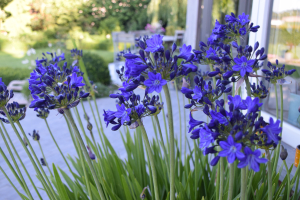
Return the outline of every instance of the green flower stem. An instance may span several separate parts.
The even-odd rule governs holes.
[[[218,200],[219,196],[219,191],[220,185],[219,187],[220,183],[220,162],[218,162],[217,167],[217,173],[216,188],[216,200]]]
[[[7,157],[3,151],[1,147],[0,148],[0,153],[8,166],[9,167],[11,171],[14,175],[17,180],[22,188],[25,190],[24,188],[24,184],[20,178],[12,165]]]
[[[187,128],[186,123],[186,114],[185,109],[183,109],[184,123],[184,134],[188,133],[187,132],[186,126]],[[185,136],[184,139],[185,137],[184,142],[184,155],[186,155],[186,145],[187,141]],[[182,95],[183,101],[183,105],[185,105],[185,97],[183,93]],[[186,163],[185,161],[185,165],[186,167]],[[186,162],[186,159],[185,160]]]
[[[47,188],[44,189],[52,191],[48,194],[52,195],[49,197],[52,199],[56,199],[56,193],[55,193],[53,188],[45,173],[40,165],[38,158],[37,161],[41,169],[41,171],[40,170],[35,162],[32,157],[32,156],[24,143],[18,131],[8,112],[7,111],[6,107],[2,107],[2,109],[7,117],[8,121],[9,119],[10,125],[11,125],[19,140],[26,152],[28,156],[31,161],[31,162],[35,169],[38,176],[40,176],[40,179]],[[24,137],[29,146],[29,144],[30,144],[25,134]],[[35,156],[34,152],[33,153]],[[40,172],[42,171],[42,173]],[[41,174],[43,173],[43,175]],[[45,182],[47,181],[47,183]],[[46,178],[46,181],[45,180]]]
[[[91,171],[93,177],[96,184],[96,186],[102,200],[104,200],[106,199],[103,192],[102,188],[97,178],[97,176],[92,163],[89,156],[84,143],[78,129],[72,116],[70,110],[65,109],[65,114],[68,120],[73,128],[73,130],[79,142],[85,158]]]
[[[22,197],[22,195],[17,189],[10,179],[0,165],[0,169],[1,171],[4,175],[11,185],[13,187],[20,197]]]
[[[165,110],[166,109],[162,108],[162,112],[164,124],[166,138],[167,148],[169,152],[170,147],[169,142],[168,133],[166,119]],[[160,92],[159,95],[161,104],[162,102],[162,97]]]
[[[92,96],[92,98],[94,102],[97,113],[98,119],[99,121],[102,134],[104,134],[103,126],[102,123],[99,111],[95,96],[96,95]]]
[[[241,193],[240,200],[245,200],[246,198],[246,191],[247,185],[246,172],[246,168],[242,168],[241,171]]]
[[[217,86],[216,85],[216,79],[214,75],[213,80],[213,87]],[[214,71],[213,65],[212,64],[208,65],[210,66],[210,70],[213,71]]]
[[[221,157],[220,160],[220,183],[219,196],[219,200],[222,200],[223,198],[223,192],[224,186],[223,188],[224,180],[224,159],[226,158]]]
[[[96,120],[96,118],[93,107],[92,106],[89,98],[88,97],[88,102],[92,112],[93,117],[95,120],[95,122],[97,129],[102,145],[102,146],[105,152],[106,151],[107,153],[107,149],[105,148],[106,146],[104,145],[103,138],[101,134],[101,133],[100,129]],[[102,131],[102,135],[104,133],[103,130],[101,122],[101,119],[99,118],[100,119],[100,123]],[[83,107],[83,104],[82,105]]]
[[[29,175],[28,171],[20,157],[19,154],[16,149],[9,135],[8,134],[8,133],[2,121],[0,119],[0,122],[1,124],[5,134],[14,152],[22,166],[24,171],[25,171],[26,174],[35,190],[38,195],[41,200],[42,198],[30,175]]]
[[[180,138],[178,142],[180,142],[180,152],[182,152],[182,140],[181,142],[182,138],[182,125],[181,121],[182,123],[181,114],[180,102],[179,100],[178,87],[175,79],[174,82],[176,93],[178,105],[179,117],[180,124],[179,122],[180,128],[180,135],[179,139]]]
[[[237,39],[237,44],[240,45],[240,37],[235,38]]]
[[[73,173],[71,169],[70,166],[67,161],[61,150],[56,141],[54,137],[47,121],[47,119],[44,119],[45,122],[49,132],[52,138],[52,139],[54,142],[61,155],[65,162],[70,172],[72,172],[73,175]]]
[[[287,191],[287,195],[286,199],[288,200],[290,196],[290,174],[289,169],[287,165],[285,160],[283,160],[283,162],[285,166],[287,173],[287,185],[288,185],[287,189],[288,187]]]
[[[229,183],[228,194],[228,198],[226,199],[231,200],[233,195],[234,177],[235,179],[234,174],[234,163],[232,163],[231,165],[230,163],[229,172]]]
[[[173,117],[173,113],[172,109],[171,98],[168,86],[167,84],[163,86],[164,91],[167,104],[168,114],[169,135],[170,141],[170,200],[175,200],[175,145],[174,134]]]
[[[283,88],[281,84],[280,86],[280,92],[281,106],[280,117],[281,123],[280,125],[283,129],[283,119],[284,121],[283,116]],[[280,134],[281,137],[282,133],[282,131]],[[279,142],[279,146],[280,146],[280,140]],[[281,148],[277,148],[279,149]]]
[[[80,148],[79,140],[80,139],[76,138],[76,142],[77,146],[82,150],[80,151],[79,152],[79,159],[81,163],[81,165],[83,169],[84,174],[84,178],[85,184],[87,188],[88,194],[91,199],[92,200],[93,198],[91,191],[89,177],[87,173],[87,171],[85,163],[85,159],[82,152],[87,150]]]
[[[272,200],[273,199],[272,196],[273,198],[272,184],[273,186],[272,181],[272,167],[271,158],[271,154],[268,149],[267,151],[266,149],[266,152],[268,160],[267,166],[268,170],[268,200]]]
[[[157,175],[155,166],[155,162],[152,151],[151,152],[151,147],[148,138],[147,133],[143,124],[140,119],[136,121],[139,123],[139,127],[140,127],[142,132],[144,141],[148,155],[150,163],[152,175],[154,187],[155,199],[157,200],[161,199],[159,197],[159,192],[157,180]]]
[[[197,194],[198,196],[198,183],[199,173],[199,169],[198,160],[199,162],[198,148],[199,148],[196,143],[196,140],[193,140],[194,145],[195,159],[195,170],[194,168],[195,176],[195,199],[198,199]]]
[[[16,122],[16,123],[21,131],[21,132],[27,143],[35,159],[38,166],[41,170],[41,172],[42,174],[39,176],[44,177],[49,187],[51,192],[55,199],[57,199],[56,193],[55,192],[52,186],[50,181],[49,181],[48,177],[43,168],[31,144],[28,139],[24,130],[19,121]],[[22,140],[20,136],[20,142],[25,146],[24,142]],[[14,126],[15,128],[14,124],[11,124],[15,130]],[[27,148],[25,148],[28,152],[28,154],[30,154]],[[10,115],[7,112],[6,116]],[[34,162],[33,159],[32,162]],[[30,157],[32,158],[31,155]],[[42,175],[43,173],[43,176]]]
[[[80,151],[79,147],[81,147],[76,145],[77,144],[76,141],[75,137],[73,133],[73,131],[69,122],[67,119],[67,118],[64,114],[64,118],[68,127],[69,132],[72,139],[72,141],[76,150],[78,156],[79,155],[81,154],[79,153]]]
[[[278,95],[277,90],[277,85],[276,84],[272,84],[274,85],[275,92],[276,106],[276,118],[277,120],[279,116],[278,112],[279,114],[278,103],[278,97],[277,93]]]
[[[251,97],[251,89],[249,79],[247,75],[245,75],[244,79],[245,77],[245,79],[247,94],[247,96]]]
[[[24,190],[31,199],[33,199],[33,198],[25,181],[23,176],[17,163],[15,158],[7,141],[5,137],[1,128],[0,127],[0,132],[4,142],[5,142],[6,147],[9,153],[11,158],[18,173],[20,178],[21,178],[22,183],[21,185]]]
[[[42,149],[42,147],[39,141],[38,140],[39,147],[41,151],[42,155],[48,169],[50,174],[51,174],[52,177],[54,177],[50,169],[47,161],[46,162],[46,158]]]
[[[168,158],[167,160],[168,156],[167,151],[165,146],[162,134],[161,128],[157,114],[156,116],[155,114],[154,118],[158,128],[158,130],[160,137],[161,142],[163,146],[163,148],[164,154],[166,158],[167,166],[168,173],[169,173]]]
[[[279,159],[280,149],[281,142],[280,140],[277,146],[278,147],[280,147],[275,150],[275,160],[273,166],[274,171],[273,172],[274,174],[277,170],[278,160]],[[281,123],[281,128],[283,125],[283,96],[282,85],[280,85],[280,91],[281,105],[280,116],[281,118],[280,117]],[[277,90],[277,86],[278,85],[274,84],[276,100],[276,119],[279,119],[279,111]],[[282,131],[280,134],[281,137],[282,133]]]

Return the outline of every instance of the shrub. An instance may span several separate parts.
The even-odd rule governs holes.
[[[116,91],[117,87],[113,85],[107,86],[103,84],[98,82],[99,83],[95,83],[95,92],[96,98],[100,98],[107,97],[114,92],[115,89]]]
[[[109,75],[108,65],[105,61],[101,56],[94,53],[86,52],[88,53],[83,53],[83,59],[88,75],[90,79],[91,80],[96,83],[97,82],[101,83],[105,85],[109,85],[111,82],[110,73]]]
[[[16,80],[23,80],[27,78],[29,78],[31,70],[27,68],[18,68],[6,67],[0,67],[2,80],[7,86],[11,81]]]
[[[41,41],[36,41],[32,46],[34,49],[45,48],[49,47],[48,46],[48,40],[39,40]]]

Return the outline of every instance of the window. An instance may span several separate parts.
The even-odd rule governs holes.
[[[297,70],[291,77],[286,78],[286,80],[292,83],[283,86],[283,116],[285,121],[295,126],[300,127],[300,106],[300,0],[274,0],[271,22],[271,27],[269,39],[268,52],[268,59],[271,63],[275,64],[277,58],[280,65],[285,64],[286,71],[293,68]],[[276,116],[276,100],[275,89],[272,84],[267,83],[271,93],[264,103],[264,110]],[[279,107],[279,114],[280,112],[280,95],[279,86],[277,86]]]

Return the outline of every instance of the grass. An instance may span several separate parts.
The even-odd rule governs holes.
[[[22,56],[18,56],[0,51],[0,68],[3,67],[10,67],[15,68],[26,67],[30,67],[30,65],[28,64],[22,64],[22,61],[26,59],[30,60],[34,60],[39,57],[40,59],[42,56],[43,51],[45,53],[48,51],[54,51],[54,48],[42,48],[40,49],[36,49],[36,54],[29,56],[28,57],[26,53]],[[113,58],[114,56],[113,52],[102,50],[83,50],[83,55],[85,51],[86,52],[91,52],[99,55],[108,63],[109,63],[113,62]],[[63,50],[66,51],[70,51],[68,50]]]

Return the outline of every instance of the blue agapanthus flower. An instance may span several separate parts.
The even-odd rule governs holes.
[[[163,37],[164,36],[158,34],[154,35],[151,38],[146,41],[147,46],[148,47],[144,50],[152,53],[158,52],[160,52],[164,51],[163,40],[162,41]]]
[[[234,109],[239,109],[243,110],[247,108],[247,107],[244,103],[239,95],[235,95],[233,98],[230,94],[228,97],[229,103],[227,104],[231,105],[232,104]]]
[[[124,104],[121,105],[121,106],[117,104],[116,107],[117,107],[117,111],[114,114],[114,116],[120,119],[121,120],[121,124],[123,124],[126,120],[127,122],[131,120],[130,119],[131,108],[128,108],[126,109]]]
[[[248,96],[246,99],[247,100],[243,100],[244,104],[245,105],[247,109],[247,113],[255,113],[259,111],[259,109],[263,104],[264,103],[259,103],[259,98],[255,97],[257,98],[252,99],[252,98]]]
[[[150,93],[151,93],[155,91],[158,93],[160,93],[162,89],[163,86],[167,84],[167,81],[163,79],[162,78],[160,73],[154,74],[156,73],[150,72],[149,71],[148,76],[149,77],[144,83],[144,85],[147,86],[149,94]]]
[[[163,106],[163,105],[159,100],[159,96],[155,95],[151,98],[147,95],[141,99],[140,95],[136,95],[132,90],[131,92],[126,94],[122,93],[111,94],[110,97],[117,99],[117,111],[104,110],[104,120],[107,126],[110,124],[114,125],[111,130],[115,131],[118,130],[122,125],[127,126],[131,128],[135,128],[139,126],[138,120],[140,120],[145,117],[159,114]]]
[[[241,76],[244,77],[247,72],[250,73],[253,71],[252,66],[255,62],[255,60],[246,60],[248,59],[244,56],[240,57],[242,58],[234,58],[234,62],[237,64],[232,67],[232,69],[235,71],[239,71]]]
[[[228,163],[233,163],[236,159],[240,160],[246,157],[245,156],[241,151],[242,149],[242,144],[238,143],[235,143],[233,138],[230,134],[227,139],[227,141],[220,141],[220,146],[223,150],[219,152],[218,156],[223,157],[227,157]]]
[[[237,168],[243,168],[248,166],[249,168],[256,172],[259,172],[259,169],[260,163],[267,163],[268,161],[268,160],[264,158],[260,158],[261,154],[260,150],[256,150],[252,151],[251,148],[247,147],[245,147],[244,152],[245,154],[245,158],[241,160],[237,166],[239,167]]]
[[[9,91],[7,89],[6,85],[5,85],[3,81],[2,83],[2,78],[0,76],[0,108],[6,105],[8,101],[12,98],[13,98],[14,95],[13,90]]]
[[[191,45],[188,45],[188,46],[185,44],[183,44],[182,48],[179,48],[179,55],[176,57],[181,58],[182,58],[186,60],[187,59],[192,55],[191,51],[192,49]]]
[[[211,145],[214,141],[214,136],[213,138],[212,131],[206,126],[208,125],[204,124],[204,127],[200,129],[200,138],[199,149],[200,147],[203,151],[203,152],[205,156],[205,149]]]
[[[243,15],[239,15],[238,19],[239,23],[243,26],[249,23],[250,22],[249,17],[249,15],[247,15],[244,13],[241,14]]]
[[[203,122],[204,121],[200,121],[196,120],[193,118],[191,113],[190,113],[189,128],[189,132],[190,132],[197,126],[201,125]]]
[[[260,129],[265,133],[266,133],[267,137],[267,141],[268,143],[272,141],[276,144],[278,144],[279,140],[281,139],[279,135],[282,131],[282,128],[280,126],[280,120],[277,120],[275,123],[272,117],[271,119],[270,117],[269,121],[269,125],[266,126]]]
[[[30,74],[29,83],[29,89],[31,92],[33,99],[29,107],[37,109],[60,109],[60,113],[63,113],[63,109],[68,109],[77,106],[79,103],[81,98],[86,98],[90,94],[85,92],[80,88],[86,84],[83,81],[83,73],[79,71],[78,66],[73,66],[67,67],[67,62],[64,63],[62,67],[59,67],[58,63],[64,60],[64,55],[58,56],[49,53],[53,59],[47,61],[47,58],[43,58],[40,60],[36,60],[37,65],[34,71]]]

